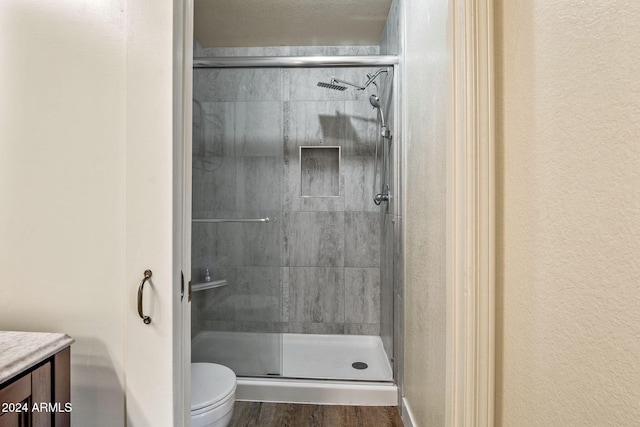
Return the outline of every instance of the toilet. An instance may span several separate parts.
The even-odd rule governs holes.
[[[232,370],[224,366],[211,363],[191,363],[191,427],[226,427],[231,419],[235,401],[236,377]]]

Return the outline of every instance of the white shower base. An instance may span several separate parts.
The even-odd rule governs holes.
[[[392,372],[381,339],[375,336],[333,335],[283,334],[283,370],[282,377],[378,381],[393,381]],[[355,362],[364,362],[369,366],[362,370],[356,369],[351,365]]]
[[[397,388],[393,383],[392,371],[380,338],[375,336],[296,334],[269,334],[204,331],[195,336],[192,342],[192,361],[218,363],[229,367],[239,375],[236,395],[238,400],[302,403],[392,406],[397,404]],[[353,362],[364,362],[369,366],[365,369],[359,370],[352,367]],[[260,378],[244,378],[241,376],[261,376],[267,374],[271,376]]]

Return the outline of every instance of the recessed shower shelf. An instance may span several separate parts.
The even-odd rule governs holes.
[[[228,284],[226,279],[221,279],[223,280],[218,280],[214,281],[197,283],[192,285],[192,292],[194,292],[225,286]]]

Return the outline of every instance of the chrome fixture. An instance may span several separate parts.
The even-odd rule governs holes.
[[[375,153],[373,187],[373,193],[375,194],[377,189],[376,180],[378,173],[379,144],[382,151],[381,161],[382,159],[382,164],[381,183],[383,183],[386,176],[388,157],[386,140],[390,145],[392,135],[391,130],[387,128],[384,116],[382,105],[380,99],[375,93],[369,96],[370,105],[377,110],[381,125],[380,135],[376,140]],[[383,201],[387,203],[390,199],[390,190],[388,185],[384,183],[382,192],[376,194],[373,200],[376,205],[380,205]],[[380,137],[383,139],[380,141]]]
[[[273,67],[282,68],[308,68],[316,67],[320,68],[329,67],[364,67],[393,66],[399,63],[398,57],[393,55],[378,55],[348,56],[277,56],[223,57],[194,57],[193,62],[193,68],[254,68],[258,67],[263,68]]]
[[[370,97],[370,102],[373,107],[379,109],[380,111],[381,107],[380,101],[378,96],[374,94],[373,93]],[[384,125],[384,121],[383,119],[383,123]]]
[[[391,195],[389,186],[385,184],[384,192],[383,193],[379,193],[375,195],[373,200],[376,205],[380,205],[383,201],[385,202],[389,202]]]
[[[386,126],[383,110],[381,106],[379,97],[375,94],[371,94],[369,99],[372,106],[377,110],[380,115],[381,119],[381,136],[390,140],[391,136],[391,131]]]
[[[318,82],[318,86],[325,88],[344,91],[346,87],[335,83],[339,83],[344,84],[354,87],[359,90],[365,90],[373,82],[375,86],[375,80],[380,73],[387,73],[388,71],[384,69],[378,69],[373,75],[367,74],[368,80],[362,85],[339,79],[332,77],[330,83]]]
[[[332,83],[328,83],[320,82],[317,83],[317,86],[330,89],[335,90],[343,91],[346,90],[346,86],[344,86],[333,84],[333,80],[332,78]]]
[[[270,222],[270,218],[266,217],[266,218],[242,219],[192,219],[192,223],[243,223],[262,222],[266,223]]]

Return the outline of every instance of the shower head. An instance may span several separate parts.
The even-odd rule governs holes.
[[[370,102],[373,107],[379,110],[381,109],[380,101],[378,96],[374,94],[371,94],[369,100]]]
[[[384,130],[386,126],[384,118],[384,114],[381,105],[380,100],[378,96],[374,94],[370,95],[369,100],[372,106],[376,109],[377,109],[381,119],[381,123]]]
[[[346,86],[343,86],[332,83],[319,82],[318,81],[317,86],[330,89],[342,91],[346,90]]]
[[[381,123],[382,128],[381,133],[385,138],[390,138],[390,131],[386,127],[384,115],[380,100],[378,96],[372,93],[369,98],[370,103],[374,108],[378,110],[378,113],[380,117]]]

